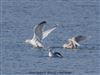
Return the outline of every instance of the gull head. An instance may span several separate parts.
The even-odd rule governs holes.
[[[52,52],[52,50],[50,49],[47,50],[50,52]]]
[[[73,39],[68,39],[69,42],[73,42]]]
[[[52,50],[50,49],[48,49],[49,53],[49,57],[52,57],[53,55]]]

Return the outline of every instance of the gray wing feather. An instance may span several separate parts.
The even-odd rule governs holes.
[[[75,41],[78,42],[85,40],[87,38],[84,36],[80,35],[75,37]]]
[[[50,33],[56,29],[56,27],[54,27],[44,32],[43,33],[43,38],[42,39],[46,38]]]
[[[34,29],[34,34],[33,38],[38,38],[36,39],[41,40],[43,35],[42,32],[43,34],[43,27],[46,22],[44,21],[42,21],[42,22],[35,26]]]

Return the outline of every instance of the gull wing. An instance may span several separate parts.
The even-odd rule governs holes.
[[[68,39],[70,43],[72,40],[74,47],[75,45],[80,46],[80,45],[75,39],[75,37],[70,38],[72,39]]]
[[[48,30],[43,32],[43,38],[42,39],[46,38],[52,31],[56,29],[56,27],[54,27]]]
[[[75,40],[76,42],[80,42],[86,39],[86,37],[81,35],[77,36],[76,35]]]
[[[64,57],[58,52],[54,52],[54,55],[58,57]]]
[[[42,22],[35,26],[34,29],[34,34],[33,39],[37,39],[36,38],[39,40],[41,40],[43,35],[42,32],[43,34],[43,27],[46,22],[47,21],[42,21]]]
[[[75,47],[75,45],[80,46],[80,44],[74,40],[73,41]]]

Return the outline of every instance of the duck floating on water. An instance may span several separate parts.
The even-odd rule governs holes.
[[[49,57],[64,57],[58,52],[53,52],[50,48],[49,50]]]

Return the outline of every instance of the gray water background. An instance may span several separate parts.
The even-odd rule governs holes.
[[[0,48],[0,56],[1,54],[0,61],[1,67],[0,69],[1,75],[31,75],[29,74],[36,75],[47,75],[47,71],[48,72],[53,72],[48,75],[99,75],[100,75],[100,33],[100,5],[100,0],[1,0],[1,13],[2,11],[1,18],[1,25],[0,23],[1,28],[0,41],[1,43]],[[43,42],[46,48],[51,47],[52,47],[52,50],[60,52],[64,57],[62,58],[49,58],[48,55],[48,51],[43,49],[32,48],[32,46],[23,42],[27,39],[31,39],[33,35],[33,27],[37,24],[43,20],[47,21],[47,24],[46,24],[44,29],[46,30],[56,25],[54,24],[59,24],[59,25],[56,30],[51,33]],[[88,40],[82,42],[80,48],[78,49],[66,49],[62,48],[62,46],[67,40],[67,39],[78,35],[91,36],[91,38],[87,39]],[[39,73],[41,74],[33,73],[35,72],[46,72],[45,74]],[[63,72],[63,74],[61,73],[57,73],[59,72]]]

